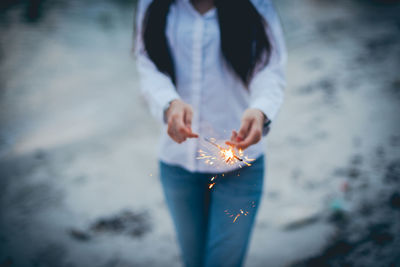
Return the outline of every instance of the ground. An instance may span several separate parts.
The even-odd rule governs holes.
[[[131,54],[132,40],[133,3],[129,1],[14,1],[9,0],[2,3],[0,47],[0,184],[0,265],[10,266],[181,266],[171,220],[166,208],[158,179],[156,154],[159,126],[150,116],[145,102],[139,92],[134,60]],[[400,266],[399,215],[400,189],[400,75],[400,8],[398,4],[366,1],[282,0],[275,2],[283,23],[289,55],[288,78],[284,105],[267,139],[267,168],[265,191],[245,266]]]

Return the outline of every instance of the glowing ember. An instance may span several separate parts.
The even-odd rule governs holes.
[[[209,190],[210,189],[212,189],[215,184],[215,182],[213,182],[217,177],[217,175],[216,175],[210,178]]]
[[[232,147],[228,148],[230,149],[222,149],[221,148],[220,153],[224,161],[229,164],[233,164],[234,163],[236,158],[235,157],[234,152]]]

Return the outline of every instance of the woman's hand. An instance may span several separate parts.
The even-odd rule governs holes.
[[[252,145],[257,143],[261,140],[262,136],[262,132],[265,119],[265,115],[261,110],[257,109],[247,109],[244,113],[242,119],[241,126],[239,132],[233,131],[232,132],[231,140],[226,142],[227,146],[228,145],[234,146],[239,149],[245,149]]]
[[[168,128],[167,133],[175,142],[180,143],[184,142],[188,138],[196,138],[199,136],[192,132],[191,125],[192,118],[193,112],[191,106],[178,99],[172,101],[169,107],[166,111],[166,119],[168,123]]]

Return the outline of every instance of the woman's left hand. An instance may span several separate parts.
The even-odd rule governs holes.
[[[226,144],[229,145],[234,146],[239,149],[245,149],[252,145],[257,143],[261,140],[262,136],[262,132],[265,119],[264,113],[260,110],[251,108],[246,110],[243,115],[240,128],[238,132],[233,129],[232,134],[230,141],[226,141]]]

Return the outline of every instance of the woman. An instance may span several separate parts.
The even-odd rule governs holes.
[[[263,187],[264,163],[262,137],[268,132],[270,122],[274,121],[283,100],[283,89],[285,85],[284,67],[286,60],[286,53],[279,20],[269,0],[139,0],[136,22],[136,43],[135,50],[142,91],[149,104],[152,114],[163,124],[159,157],[160,176],[167,203],[173,219],[185,266],[240,266],[243,262]],[[238,168],[237,164],[216,167],[196,159],[199,149],[204,149],[204,138],[215,138],[220,145],[226,144],[236,148],[245,149],[246,154],[256,159],[250,167]],[[219,174],[212,191],[208,188],[210,177]],[[242,216],[233,222],[240,209],[250,212],[246,216]]]

